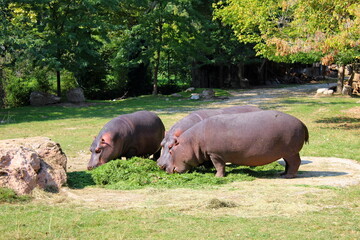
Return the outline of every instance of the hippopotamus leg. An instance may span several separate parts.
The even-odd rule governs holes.
[[[286,162],[285,171],[280,175],[283,176],[285,178],[293,178],[295,177],[301,163],[301,161],[299,153],[298,153],[294,155],[289,157],[284,158],[285,164]]]
[[[130,148],[127,153],[125,157],[127,158],[125,159],[129,159],[135,156],[137,156],[137,152],[138,152],[136,148]]]
[[[155,162],[158,158],[159,160],[159,158],[161,154],[161,147],[157,152],[153,154],[153,159]]]
[[[217,155],[211,153],[210,158],[217,172],[216,173],[215,177],[225,177],[225,163],[221,157]]]

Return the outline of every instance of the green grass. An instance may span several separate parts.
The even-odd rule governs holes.
[[[25,195],[22,196],[17,194],[11,189],[5,188],[1,188],[0,186],[0,204],[3,203],[13,203],[28,202],[32,199],[30,198],[32,197]]]
[[[328,97],[324,98],[313,98],[309,99],[303,98],[291,98],[284,100],[276,105],[276,108],[280,106],[286,110],[286,112],[295,116],[302,120],[309,127],[310,143],[304,147],[301,153],[307,156],[332,157],[346,158],[360,161],[360,151],[358,146],[360,146],[360,123],[359,112],[356,117],[348,113],[349,109],[354,109],[355,107],[359,107],[359,98],[335,97]]]
[[[45,203],[35,201],[25,202],[12,192],[0,189],[0,225],[1,239],[175,239],[360,239],[360,185],[345,188],[326,186],[295,185],[299,190],[299,194],[293,195],[294,199],[299,197],[304,188],[314,191],[322,191],[324,195],[306,194],[306,203],[318,206],[318,210],[289,215],[269,216],[246,217],[221,213],[223,208],[227,208],[236,213],[237,209],[247,209],[246,205],[233,205],[231,201],[218,201],[210,195],[211,202],[205,210],[200,207],[189,213],[181,208],[168,207],[121,209],[100,206],[94,207],[66,202],[54,203],[50,206]],[[83,107],[49,106],[45,107],[27,107],[11,109],[0,109],[0,139],[39,136],[47,136],[60,143],[70,160],[88,150],[93,138],[105,123],[115,116],[139,110],[156,111],[163,121],[167,129],[193,109],[208,107],[210,102],[196,101],[168,96],[143,96],[114,102],[109,101],[95,102],[93,106]],[[151,166],[130,164],[131,170],[126,176],[124,166],[129,165],[128,161],[113,161],[91,172],[87,171],[68,172],[68,186],[73,189],[94,188],[99,186],[114,189],[162,188],[164,192],[171,188],[200,189],[209,189],[210,194],[214,186],[224,191],[231,191],[233,182],[272,177],[283,169],[279,165],[268,165],[263,168],[251,168],[227,166],[227,177],[222,179],[214,178],[215,169],[197,169],[193,172],[181,175],[168,175],[157,169],[145,159]],[[289,98],[260,106],[267,109],[277,109],[296,116],[308,126],[310,134],[310,144],[304,145],[301,156],[314,156],[346,158],[360,161],[359,143],[360,121],[358,115],[349,115],[348,110],[359,106],[359,98],[335,97],[323,97],[321,98]],[[144,178],[140,171],[145,169],[150,172]],[[241,186],[235,184],[234,191],[242,191]],[[123,191],[147,191],[146,190],[120,190]],[[129,161],[140,161],[133,159]]]
[[[353,189],[339,190],[339,197],[335,199],[321,199],[320,201],[342,206],[329,208],[319,211],[311,212],[290,216],[270,216],[247,218],[239,216],[216,215],[210,214],[219,210],[215,208],[207,210],[206,213],[200,213],[196,215],[191,215],[176,209],[159,208],[155,209],[129,209],[123,210],[96,208],[86,208],[76,205],[64,205],[52,206],[31,204],[23,205],[0,205],[0,229],[2,239],[130,239],[268,239],[360,239],[360,216],[359,205],[359,187]],[[229,203],[222,207],[235,207]],[[342,207],[346,205],[350,206],[348,208]]]

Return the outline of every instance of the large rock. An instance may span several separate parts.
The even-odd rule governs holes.
[[[201,95],[204,99],[211,99],[215,97],[215,93],[213,89],[207,89],[203,90],[203,91]]]
[[[85,98],[84,94],[83,89],[79,88],[75,88],[70,90],[66,93],[67,99],[69,102],[74,103],[80,103],[85,102]]]
[[[62,151],[60,145],[45,137],[34,137],[32,138],[16,139],[0,140],[0,187],[5,187],[10,188],[19,194],[29,194],[36,186],[47,191],[58,192],[61,186],[66,183],[67,178],[66,171],[67,157]]]
[[[36,91],[35,91],[30,94],[30,104],[33,106],[41,106],[48,105],[52,104],[59,103],[61,99],[58,97],[54,95],[47,93],[40,92]]]

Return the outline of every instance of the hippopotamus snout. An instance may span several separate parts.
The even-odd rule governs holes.
[[[100,166],[102,164],[98,164],[94,165],[89,165],[88,164],[87,169],[90,170],[94,169]]]
[[[164,170],[168,172],[168,173],[172,173],[172,172],[171,168],[175,168],[164,162],[160,163],[159,161],[157,164],[161,170]]]
[[[171,174],[175,172],[175,166],[172,164],[168,162],[158,162],[157,164],[161,170],[165,170],[167,173]]]
[[[88,170],[91,170],[96,168],[104,164],[100,161],[96,162],[95,164],[89,163],[87,167]]]

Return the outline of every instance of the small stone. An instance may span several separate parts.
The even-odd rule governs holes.
[[[193,100],[199,100],[200,98],[200,94],[196,93],[192,93],[190,99]]]
[[[317,94],[322,94],[329,89],[325,88],[320,88],[318,89],[317,90]]]

